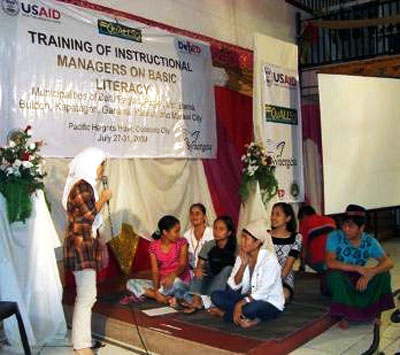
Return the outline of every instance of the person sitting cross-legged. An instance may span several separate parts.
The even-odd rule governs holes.
[[[275,250],[268,232],[265,220],[257,220],[247,225],[243,228],[240,242],[240,250],[233,269],[228,281],[229,288],[224,291],[214,291],[211,295],[211,299],[215,307],[208,311],[213,314],[222,317],[225,321],[234,323],[243,328],[249,328],[258,324],[262,321],[276,318],[281,314],[284,308],[285,301],[281,277],[281,268],[275,253]]]
[[[330,309],[330,316],[341,318],[338,326],[343,329],[349,328],[349,321],[365,322],[375,320],[379,322],[380,312],[394,308],[394,302],[391,287],[391,279],[389,271],[393,266],[393,262],[384,251],[378,241],[372,236],[364,232],[366,221],[366,212],[363,207],[356,205],[349,205],[346,210],[341,229],[330,233],[328,237],[326,248],[326,264],[328,268],[327,279],[327,285],[332,298]],[[378,263],[370,267],[365,265],[370,258],[376,259]]]
[[[224,290],[229,276],[232,270],[235,261],[236,249],[236,227],[231,217],[227,216],[220,216],[215,220],[213,231],[214,239],[205,243],[198,255],[198,260],[195,272],[195,276],[191,281],[189,291],[185,293],[184,297],[185,303],[180,303],[185,307],[184,314],[192,314],[202,308],[209,309],[212,305],[210,298],[210,294],[216,290]]]

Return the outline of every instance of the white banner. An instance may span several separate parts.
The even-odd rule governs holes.
[[[44,140],[47,144],[43,149],[44,155],[55,157],[72,157],[87,146],[98,146],[114,157],[190,157],[215,158],[217,147],[213,85],[211,75],[212,69],[210,49],[207,44],[182,37],[137,22],[116,20],[103,14],[55,1],[34,1],[2,0],[0,11],[0,143],[5,144],[8,130],[32,125],[34,140]]]
[[[278,181],[278,201],[293,202],[300,202],[304,200],[304,187],[302,153],[302,142],[301,115],[299,95],[299,84],[297,71],[282,68],[278,66],[270,64],[263,65],[263,85],[262,90],[263,120],[264,124],[263,133],[263,140],[268,152],[273,158],[276,168],[275,175]]]

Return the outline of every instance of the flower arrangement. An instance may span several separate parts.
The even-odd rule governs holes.
[[[7,210],[8,218],[10,223],[17,221],[25,222],[26,219],[30,217],[32,210],[31,194],[38,189],[44,189],[43,179],[46,174],[43,169],[44,162],[39,154],[40,147],[42,146],[42,142],[30,142],[31,136],[31,127],[27,126],[25,130],[14,130],[9,135],[8,145],[4,147],[0,148],[0,191],[5,197],[7,204]]]
[[[244,165],[241,185],[239,191],[242,201],[244,201],[248,199],[250,188],[250,184],[258,181],[259,183],[264,205],[276,195],[278,188],[278,183],[275,177],[275,166],[272,157],[267,154],[262,144],[253,142],[245,145],[246,152],[241,158]]]

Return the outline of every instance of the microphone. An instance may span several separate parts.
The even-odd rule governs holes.
[[[108,176],[104,175],[101,178],[102,184],[104,189],[108,189]],[[107,200],[107,205],[109,209],[109,200]]]
[[[113,224],[110,211],[110,204],[108,199],[107,202],[108,214],[110,226],[111,232],[111,236],[113,239],[114,235],[114,231]],[[105,175],[104,174],[101,178],[102,184],[104,189],[108,189],[108,177]]]

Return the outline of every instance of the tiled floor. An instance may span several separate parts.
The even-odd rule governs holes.
[[[72,350],[72,345],[66,343],[63,341],[58,343],[50,344],[47,346],[40,348],[33,348],[33,355],[73,355],[74,353],[73,348]],[[112,344],[108,343],[106,346],[98,350],[96,354],[103,355],[124,355],[141,354],[141,352],[137,352],[133,349],[129,350],[124,347],[122,347]],[[13,352],[4,348],[0,348],[0,355],[14,355],[17,354]]]
[[[322,334],[291,353],[293,355],[327,355],[331,354],[350,355],[357,355],[361,354],[368,349],[372,341],[372,325],[352,325],[349,330],[343,331],[334,326]],[[390,322],[391,311],[384,313],[382,317],[381,339],[379,351],[387,355],[393,355],[396,351],[400,351],[400,324],[394,324]],[[391,270],[393,291],[400,288],[400,237],[383,242],[383,246],[387,252],[389,252],[392,259],[395,263],[395,267]],[[400,301],[397,301],[399,306],[400,306]]]
[[[343,331],[334,326],[322,334],[291,353],[293,355],[359,355],[369,348],[372,340],[372,325],[352,325],[349,330]],[[396,351],[400,351],[400,324],[394,324],[390,322],[391,311],[384,314],[382,320],[381,340],[379,350],[386,355],[393,355]],[[383,243],[385,250],[389,251],[396,264],[391,273],[392,277],[393,290],[400,289],[400,237]],[[34,349],[34,355],[73,355],[73,350],[69,343],[64,342],[60,342],[38,349]],[[124,347],[120,347],[113,344],[107,344],[107,346],[99,350],[97,354],[104,355],[117,355],[140,354],[133,349],[128,350]],[[15,354],[3,348],[0,348],[0,355],[8,355]]]

